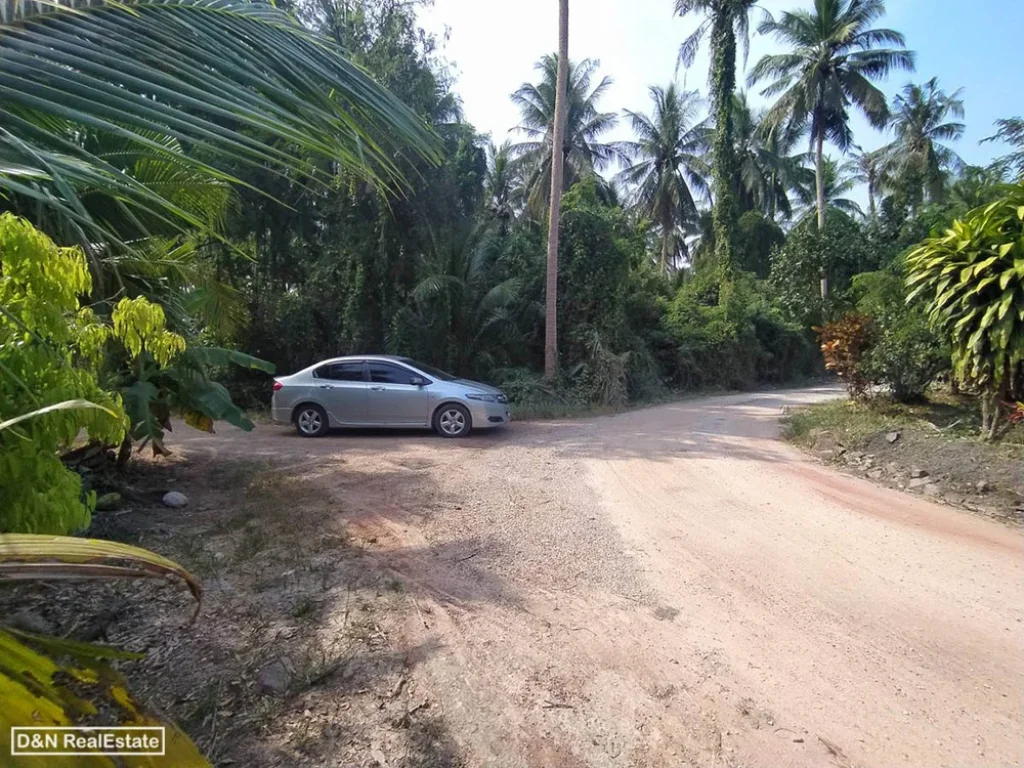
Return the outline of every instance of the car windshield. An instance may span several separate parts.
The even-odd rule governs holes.
[[[403,359],[402,362],[418,369],[430,377],[443,381],[454,381],[456,377],[438,369],[428,365],[409,359]]]

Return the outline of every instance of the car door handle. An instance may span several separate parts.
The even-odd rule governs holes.
[[[371,391],[379,391],[377,392],[387,391],[387,388],[382,386],[374,386],[376,387],[371,387]]]
[[[332,389],[335,387],[332,385],[327,384],[323,385],[319,385],[320,390],[321,389]]]

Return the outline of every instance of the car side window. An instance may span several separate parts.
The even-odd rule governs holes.
[[[371,381],[375,383],[382,383],[406,385],[412,385],[414,378],[423,378],[405,368],[384,363],[380,363],[370,362],[369,365]]]
[[[346,363],[336,363],[323,366],[316,371],[317,378],[336,381],[351,382],[363,382],[363,364],[360,362],[348,362]]]

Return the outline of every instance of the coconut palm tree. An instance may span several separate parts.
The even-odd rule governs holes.
[[[186,228],[202,227],[206,223],[155,186],[133,176],[112,159],[90,150],[89,136],[108,135],[129,142],[131,155],[145,154],[221,181],[234,182],[229,167],[267,167],[273,172],[322,179],[324,168],[348,171],[383,186],[400,182],[393,156],[407,142],[423,152],[437,153],[420,119],[345,58],[334,44],[310,34],[282,9],[256,0],[186,0],[170,3],[159,0],[72,0],[66,4],[32,0],[0,4],[0,87],[4,94],[4,109],[0,113],[0,190],[6,206],[22,212],[32,209],[50,225],[55,219],[85,245],[125,239],[85,206],[81,190],[110,195],[126,214],[175,222]]]
[[[484,197],[486,209],[497,223],[501,234],[507,234],[510,222],[521,208],[522,198],[521,175],[512,155],[511,144],[508,140],[497,146],[492,142],[487,146],[487,169],[484,181]]]
[[[857,186],[857,180],[845,172],[845,167],[826,154],[822,159],[821,186],[820,192],[826,209],[830,207],[851,215],[864,216],[859,204],[845,196]],[[806,183],[796,185],[793,190],[801,205],[797,215],[802,218],[807,216],[816,210],[819,198],[819,191],[817,181],[819,177],[815,174],[808,172],[805,177]]]
[[[713,191],[714,200],[713,217],[716,259],[726,269],[731,269],[733,249],[732,239],[737,212],[735,180],[736,164],[733,150],[732,107],[735,88],[737,40],[743,45],[745,59],[749,44],[749,13],[757,5],[757,0],[675,0],[674,11],[682,17],[700,14],[705,17],[696,30],[680,47],[679,62],[688,67],[692,65],[697,51],[704,37],[711,33],[711,65],[709,73],[713,119],[717,128],[712,145]]]
[[[813,0],[813,9],[784,12],[778,20],[768,16],[759,27],[759,33],[770,34],[791,49],[786,53],[765,56],[755,65],[748,78],[749,84],[770,81],[761,94],[779,97],[766,116],[769,124],[781,126],[791,135],[808,130],[815,157],[819,229],[825,227],[824,142],[829,139],[844,154],[854,144],[849,123],[851,106],[860,110],[874,127],[881,129],[888,124],[889,112],[885,96],[872,82],[895,69],[912,70],[915,55],[906,49],[903,35],[893,30],[870,26],[885,13],[883,0]],[[827,291],[827,283],[823,282],[823,293]]]
[[[705,158],[709,135],[707,119],[701,119],[702,103],[697,91],[679,90],[674,83],[664,88],[655,85],[649,89],[654,108],[650,116],[626,110],[637,137],[635,141],[619,143],[618,148],[632,163],[617,176],[630,190],[630,202],[637,211],[657,225],[659,232],[661,269],[666,272],[688,253],[683,236],[698,218],[697,199],[709,200],[709,190],[705,176],[708,165]]]
[[[550,179],[547,256],[545,291],[546,310],[545,319],[545,377],[552,381],[557,373],[558,360],[557,321],[558,256],[561,197],[565,187],[563,176],[566,157],[573,145],[568,129],[570,112],[576,106],[575,115],[583,124],[576,138],[586,140],[597,136],[598,115],[592,107],[601,86],[592,93],[589,101],[591,109],[580,109],[588,103],[576,104],[579,89],[570,90],[570,62],[568,54],[569,20],[569,0],[559,0],[559,41],[554,83],[553,113],[548,148],[539,164],[549,157]],[[527,98],[523,104],[526,131],[540,131],[541,125],[535,121],[542,115],[536,111],[531,114],[527,104],[539,107],[541,103]],[[577,80],[584,93],[589,80],[588,75]],[[580,141],[581,145],[592,151],[585,141]]]
[[[887,149],[893,175],[904,183],[910,194],[911,205],[915,207],[924,200],[935,202],[942,200],[948,171],[958,173],[965,167],[962,159],[951,149],[943,143],[959,139],[965,131],[965,125],[961,121],[965,113],[960,89],[948,95],[938,88],[938,78],[932,78],[923,85],[909,84],[892,99],[890,123],[895,133],[895,140]]]
[[[1024,178],[1024,118],[1014,117],[1015,118],[998,119],[995,124],[998,128],[997,133],[990,137],[983,139],[981,143],[1000,141],[1010,144],[1016,150],[996,160],[995,164],[998,170],[1015,174]]]
[[[790,155],[792,142],[782,132],[765,124],[762,114],[755,113],[750,106],[745,91],[734,95],[733,113],[734,153],[736,159],[739,211],[756,210],[773,219],[778,215],[788,218],[793,214],[787,190],[805,182],[807,155]]]
[[[876,218],[877,212],[876,201],[879,195],[890,186],[889,160],[886,148],[870,151],[864,151],[860,146],[854,146],[852,156],[840,166],[840,173],[855,184],[863,184],[867,186],[869,209],[869,216],[872,220]]]
[[[562,190],[567,189],[581,179],[607,167],[618,157],[614,145],[600,141],[601,137],[617,124],[617,116],[613,113],[599,111],[598,102],[612,84],[611,78],[604,77],[594,86],[593,81],[600,62],[586,59],[578,63],[569,61],[567,66],[566,117],[562,154],[564,176]],[[527,189],[527,205],[538,217],[548,204],[551,184],[553,135],[555,126],[558,55],[546,55],[537,63],[536,68],[542,75],[537,84],[525,83],[512,95],[512,100],[520,108],[522,120],[516,130],[525,136],[526,140],[512,146],[512,151],[522,165]]]

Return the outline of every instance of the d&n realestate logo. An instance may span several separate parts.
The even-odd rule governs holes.
[[[11,756],[78,756],[99,755],[122,756],[164,756],[166,748],[166,730],[161,726],[89,727],[25,727],[13,726],[11,730]]]

